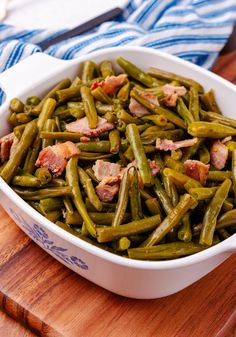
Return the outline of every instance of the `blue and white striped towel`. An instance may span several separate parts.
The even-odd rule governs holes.
[[[48,48],[45,52],[53,56],[64,59],[71,59],[92,51],[108,47],[123,45],[139,45],[162,50],[188,60],[206,68],[210,68],[216,59],[218,54],[225,44],[232,30],[236,17],[236,0],[130,0],[122,16],[113,21],[107,22],[101,25],[96,29],[90,32],[68,40]],[[57,35],[62,32],[42,29],[28,31],[4,24],[0,24],[0,72],[2,72],[26,57],[32,54],[41,51],[37,44],[45,40],[47,40]],[[0,103],[3,95],[0,91]]]

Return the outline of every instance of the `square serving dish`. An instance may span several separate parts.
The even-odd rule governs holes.
[[[176,260],[166,261],[141,261],[128,259],[105,251],[75,237],[52,223],[32,208],[23,200],[0,178],[0,204],[23,231],[43,249],[63,264],[82,276],[100,286],[117,294],[133,298],[146,299],[163,297],[177,292],[201,278],[215,268],[230,256],[236,249],[236,234],[224,241],[208,249],[196,254]],[[228,117],[235,118],[236,86],[214,74],[197,66],[173,56],[151,49],[140,47],[115,47],[117,48],[104,49],[70,61],[59,60],[45,54],[39,53],[33,55],[6,71],[0,75],[0,85],[6,93],[6,98],[4,103],[0,108],[1,123],[0,128],[0,138],[9,132],[9,127],[7,122],[9,101],[15,96],[23,100],[32,94],[42,95],[46,92],[61,79],[69,77],[73,78],[78,72],[78,67],[84,60],[93,60],[97,62],[107,59],[114,61],[120,55],[144,70],[151,66],[174,72],[196,80],[202,84],[205,90],[214,88],[218,103],[224,114]]]

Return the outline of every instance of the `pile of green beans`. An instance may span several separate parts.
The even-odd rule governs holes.
[[[236,120],[224,117],[217,103],[213,89],[205,93],[202,85],[191,79],[153,67],[146,72],[120,56],[115,62],[120,66],[121,72],[127,74],[127,79],[111,93],[105,91],[102,85],[92,85],[96,83],[104,83],[108,77],[117,76],[111,60],[105,60],[99,64],[89,61],[83,63],[81,72],[73,80],[65,79],[58,83],[44,97],[30,96],[24,103],[18,98],[12,99],[10,103],[9,123],[15,136],[18,141],[7,160],[0,162],[0,175],[21,198],[53,223],[77,237],[108,251],[130,259],[153,260],[167,260],[183,257],[200,252],[226,239],[235,233],[236,227]],[[56,178],[48,168],[38,168],[35,164],[41,149],[71,140],[80,150],[80,154],[68,159],[64,172]],[[105,202],[99,199],[96,189],[99,182],[92,168],[98,159],[120,164],[124,170],[119,183],[119,191],[111,202]],[[66,132],[66,124],[79,120],[86,116],[91,129],[96,128],[100,116],[115,126],[112,130],[101,133],[98,139],[92,138],[84,143],[82,132]],[[225,167],[219,171],[212,165],[210,152],[213,141],[225,138],[229,137],[224,144],[228,149],[228,157]],[[187,159],[197,160],[209,165],[209,173],[204,185],[186,174],[184,164]],[[178,141],[198,137],[193,146],[170,151],[158,151],[155,145],[157,138]],[[186,87],[186,93],[178,98],[175,106],[169,106],[162,100],[165,96],[163,86],[168,85]],[[142,117],[134,116],[130,110],[130,100],[134,100],[149,112]],[[161,170],[153,176],[150,166],[150,161],[154,162]],[[148,99],[149,94],[160,102],[159,106]]]

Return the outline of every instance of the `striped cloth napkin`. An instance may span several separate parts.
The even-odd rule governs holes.
[[[115,46],[126,45],[144,46],[161,50],[178,56],[206,68],[211,68],[217,57],[220,51],[226,43],[236,20],[236,0],[130,0],[122,16],[113,21],[107,22],[90,32],[70,39],[57,44],[48,48],[45,52],[53,56],[63,59],[72,59],[99,49]],[[43,29],[38,29],[29,31],[1,23],[0,26],[0,72],[2,72],[26,57],[34,53],[41,51],[37,44],[56,36],[62,32]],[[0,90],[0,104],[4,94]]]

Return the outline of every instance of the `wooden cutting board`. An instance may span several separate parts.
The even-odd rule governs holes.
[[[39,336],[56,337],[60,336],[71,337],[140,337],[236,337],[236,255],[232,256],[215,270],[199,281],[182,291],[169,297],[153,300],[138,300],[128,299],[111,293],[93,284],[74,273],[49,256],[25,235],[14,223],[0,207],[0,306],[6,313]],[[236,84],[236,52],[220,58],[214,70]],[[0,337],[15,337],[32,336],[25,329],[15,326],[3,313],[0,317]]]

